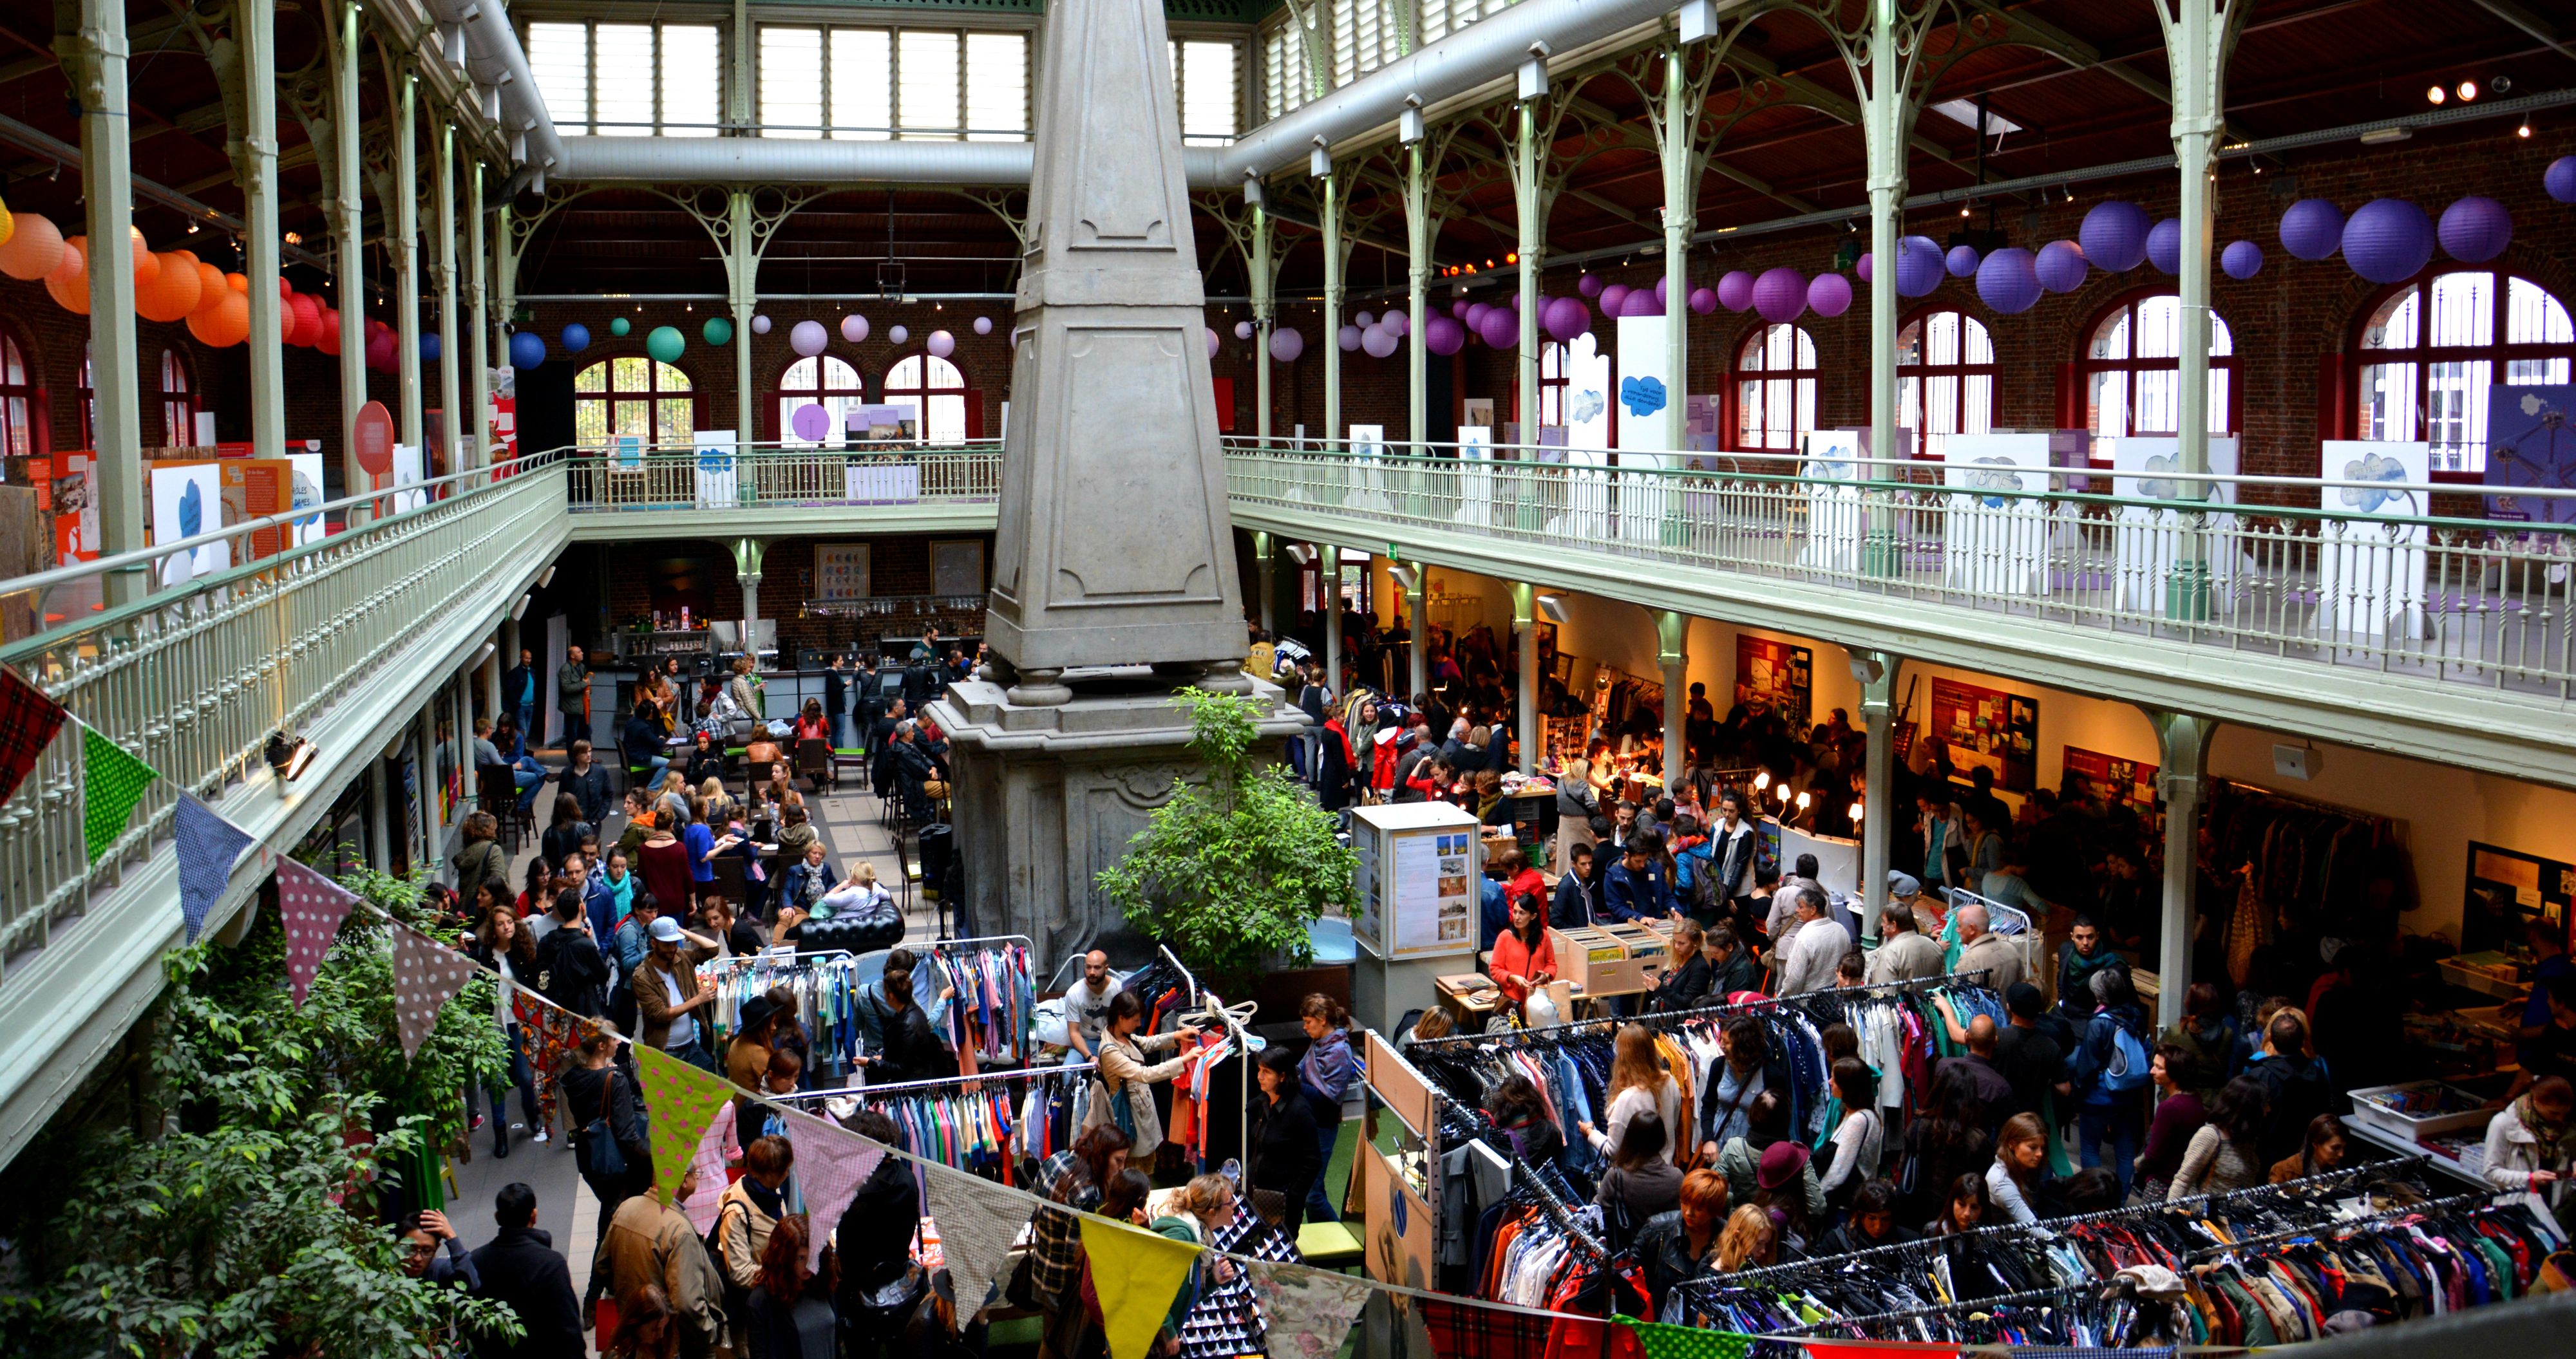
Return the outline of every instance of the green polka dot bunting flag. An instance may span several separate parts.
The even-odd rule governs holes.
[[[655,1171],[654,1191],[659,1202],[669,1206],[708,1125],[734,1095],[730,1083],[640,1042],[633,1045],[641,1089],[650,1112],[650,1139]]]
[[[84,829],[88,861],[96,863],[125,831],[132,812],[149,785],[160,775],[95,728],[82,724]]]
[[[1745,1334],[1652,1322],[1621,1316],[1614,1320],[1634,1331],[1648,1359],[1747,1359],[1755,1338]]]

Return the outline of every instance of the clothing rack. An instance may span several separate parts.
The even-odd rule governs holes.
[[[1811,1335],[1829,1328],[1868,1324],[1881,1324],[1925,1317],[1988,1312],[1996,1308],[2017,1306],[2094,1294],[2113,1285],[2108,1280],[2089,1280],[2081,1283],[1883,1313],[1829,1319],[1781,1330],[1773,1334],[1783,1338]]]
[[[2237,780],[2223,780],[2228,786],[2248,795],[2279,802],[2359,822],[2371,823],[2393,831],[2405,824],[2399,819],[2309,797],[2289,793]]]
[[[1608,1261],[1612,1253],[1581,1224],[1574,1208],[1563,1200],[1546,1178],[1514,1155],[1505,1158],[1510,1164],[1515,1187],[1529,1186],[1545,1215],[1571,1240],[1591,1253],[1597,1259]],[[1476,1136],[1491,1143],[1492,1126],[1488,1120],[1449,1094],[1436,1083],[1425,1081],[1425,1088],[1451,1117],[1476,1130]]]
[[[1654,1031],[1696,1020],[1762,1013],[1798,1006],[1812,1000],[1857,999],[1878,995],[1896,995],[1978,983],[1990,974],[1986,968],[1941,976],[1816,990],[1783,997],[1626,1018],[1594,1018],[1491,1034],[1459,1034],[1438,1038],[1414,1040],[1412,1048],[1446,1048],[1450,1046],[1522,1040],[1569,1030],[1607,1028],[1613,1030],[1634,1022]]]
[[[894,1083],[845,1087],[827,1090],[799,1091],[772,1097],[787,1100],[843,1096],[868,1097],[938,1087],[953,1087],[989,1082],[1006,1082],[1094,1070],[1096,1064],[1091,1062],[1020,1068]]]
[[[2491,1190],[2478,1190],[2412,1204],[2399,1205],[2357,1217],[2314,1226],[2251,1237],[2193,1252],[2187,1259],[2194,1263],[2219,1259],[2254,1247],[2336,1236],[2354,1230],[2389,1225],[2404,1217],[2469,1208],[2509,1208],[2516,1205],[2495,1203],[2497,1195]]]

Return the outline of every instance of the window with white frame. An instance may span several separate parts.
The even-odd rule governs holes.
[[[799,139],[1020,141],[1030,134],[1028,34],[924,28],[832,28],[762,25],[758,30],[756,87],[762,136]]]
[[[1240,131],[1239,47],[1233,41],[1173,40],[1170,47],[1179,119],[1185,142],[1210,146],[1230,142]]]
[[[1899,427],[1917,429],[1925,456],[1942,458],[1947,435],[1958,433],[1979,434],[1991,432],[1997,405],[1999,368],[1989,331],[1978,319],[1955,309],[1940,309],[1915,317],[1898,334]]]
[[[723,39],[716,25],[578,21],[530,23],[525,37],[529,65],[552,121],[561,131],[609,136],[715,137],[723,103]]]
[[[2097,437],[2177,434],[2180,423],[2181,304],[2174,293],[2140,293],[2124,299],[2098,318],[2078,365],[2088,396],[2088,428]],[[2232,335],[2225,321],[2212,311],[2208,377],[2208,425],[2211,433],[2228,433],[2237,429]]]
[[[1334,84],[1339,87],[1402,56],[1409,48],[1407,30],[1411,17],[1407,6],[1394,0],[1333,0],[1331,20]]]
[[[1421,29],[1420,40],[1424,44],[1436,42],[1484,17],[1500,13],[1512,0],[1420,0]]]
[[[1798,449],[1804,434],[1814,431],[1817,382],[1817,349],[1808,331],[1791,323],[1760,326],[1743,342],[1737,358],[1737,449]]]
[[[966,384],[960,369],[949,360],[919,352],[897,361],[886,375],[883,396],[887,404],[912,405],[920,415],[921,441],[932,444],[957,444],[967,438]]]
[[[1306,41],[1294,11],[1285,9],[1259,32],[1262,74],[1262,113],[1265,120],[1277,118],[1304,104],[1311,97]]]
[[[854,367],[838,356],[800,357],[787,366],[779,383],[777,432],[781,442],[793,448],[832,444],[846,428],[849,417],[864,404],[861,376]],[[794,432],[793,419],[796,410],[809,403],[821,406],[826,413],[830,431],[820,441],[810,441]]]
[[[2487,458],[2487,418],[2491,387],[2568,383],[2576,356],[2576,331],[2564,302],[2530,279],[2480,270],[2456,270],[2436,274],[2426,285],[2410,285],[2379,302],[2360,335],[2357,435],[2365,440],[2428,440],[2432,471],[2483,473]]]

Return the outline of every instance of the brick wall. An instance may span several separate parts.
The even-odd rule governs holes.
[[[21,281],[0,275],[0,326],[20,344],[32,384],[47,394],[50,418],[47,434],[52,450],[88,448],[77,393],[80,370],[90,337],[89,317],[68,311],[53,301],[41,281]],[[183,323],[160,324],[137,318],[137,361],[142,373],[141,440],[146,449],[193,442],[193,432],[164,430],[160,364],[163,351],[177,349],[190,372],[200,408],[217,411],[218,438],[248,437],[223,433],[223,414],[246,389],[246,367],[225,360],[244,351],[213,351],[195,341]]]

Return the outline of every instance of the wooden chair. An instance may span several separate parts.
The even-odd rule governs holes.
[[[513,768],[505,765],[484,764],[476,766],[478,806],[493,814],[508,837],[509,850],[514,854],[519,847],[521,818]],[[532,816],[526,819],[532,824]]]
[[[809,737],[799,740],[795,753],[796,772],[809,778],[814,793],[823,793],[827,783],[837,789],[837,768],[831,743],[826,739]]]
[[[728,853],[714,856],[708,860],[717,889],[740,911],[748,901],[749,891],[744,859],[739,855]]]

